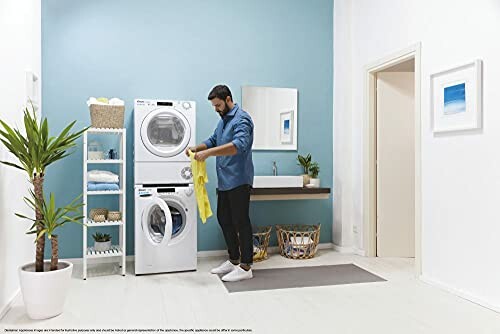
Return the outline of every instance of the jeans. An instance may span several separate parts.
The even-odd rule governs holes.
[[[253,262],[253,239],[252,228],[249,216],[250,191],[251,187],[248,185],[242,185],[233,189],[225,191],[218,191],[217,212],[217,217],[223,233],[226,243],[228,249],[229,257],[232,262],[239,261],[243,264],[251,265]]]

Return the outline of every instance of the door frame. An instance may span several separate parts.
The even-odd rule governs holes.
[[[376,199],[377,190],[376,179],[376,100],[376,77],[377,73],[393,66],[412,59],[415,59],[415,270],[417,275],[421,275],[421,64],[421,44],[417,43],[405,49],[401,50],[368,65],[364,68],[364,98],[365,104],[363,116],[363,227],[363,244],[366,256],[376,257]]]

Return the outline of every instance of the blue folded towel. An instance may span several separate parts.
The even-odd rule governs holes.
[[[120,189],[118,184],[116,183],[106,183],[92,182],[88,182],[88,185],[87,190],[90,191],[105,191],[118,190]]]

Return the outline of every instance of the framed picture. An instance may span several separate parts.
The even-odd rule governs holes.
[[[482,127],[482,63],[480,59],[475,61],[447,70],[431,75],[431,93],[432,129],[435,133],[478,129]]]
[[[292,144],[293,132],[292,125],[293,127],[293,110],[288,110],[280,112],[280,139],[281,143],[286,144]]]

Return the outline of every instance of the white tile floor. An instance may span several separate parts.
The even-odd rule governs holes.
[[[352,255],[339,254],[330,250],[323,250],[314,259],[302,261],[287,260],[274,253],[268,260],[254,265],[255,269],[329,264],[352,263],[385,278],[387,282],[236,293],[229,294],[217,277],[209,273],[209,269],[219,263],[221,258],[200,258],[197,272],[143,276],[136,277],[132,273],[134,263],[128,263],[129,275],[95,276],[102,271],[119,271],[115,265],[102,264],[89,267],[89,280],[81,280],[81,266],[75,266],[74,277],[64,313],[57,317],[43,321],[32,321],[25,315],[22,300],[18,298],[9,312],[1,322],[0,328],[115,328],[209,329],[240,328],[252,329],[252,333],[382,333],[410,334],[415,333],[466,334],[500,333],[500,314],[496,313],[415,279],[413,273],[413,261],[408,259],[368,258]]]

